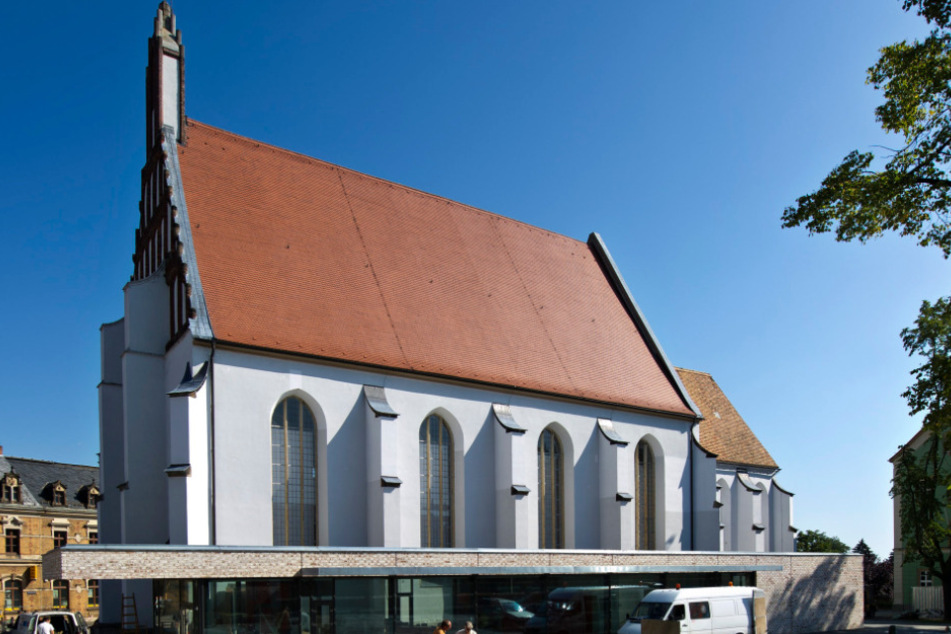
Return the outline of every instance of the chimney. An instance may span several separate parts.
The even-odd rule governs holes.
[[[184,49],[181,31],[176,29],[175,16],[170,5],[163,1],[159,5],[154,23],[154,32],[148,43],[148,65],[146,73],[147,156],[151,153],[157,143],[161,142],[163,127],[170,127],[178,143],[184,143],[185,116],[184,111]]]

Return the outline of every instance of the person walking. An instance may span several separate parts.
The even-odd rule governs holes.
[[[476,630],[473,629],[473,625],[471,621],[467,621],[464,628],[457,631],[456,634],[477,634]]]
[[[435,629],[433,634],[448,634],[451,627],[451,621],[447,620],[443,620],[437,628]]]

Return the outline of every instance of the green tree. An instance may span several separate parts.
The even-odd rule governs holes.
[[[797,552],[836,553],[846,553],[850,550],[848,546],[838,538],[817,530],[807,530],[799,534],[796,540],[796,548]]]
[[[951,459],[946,448],[951,440],[951,322],[951,300],[943,298],[935,302],[923,302],[915,326],[902,331],[903,345],[908,352],[925,360],[913,373],[916,382],[903,393],[913,414],[923,413],[923,427],[928,433],[921,447],[917,449],[902,449],[896,461],[891,494],[900,498],[899,517],[906,561],[916,561],[942,582],[946,619],[951,615],[951,498],[948,494],[951,483]]]
[[[883,93],[884,101],[874,112],[883,129],[901,137],[900,146],[877,158],[873,152],[852,151],[829,174],[815,192],[801,197],[782,213],[783,227],[804,226],[811,234],[833,232],[839,241],[866,241],[890,231],[913,238],[922,246],[937,246],[947,259],[951,253],[951,0],[902,0],[902,8],[918,12],[934,29],[921,41],[903,41],[883,48],[879,59],[868,71],[867,82]],[[891,495],[900,497],[900,522],[907,561],[916,561],[941,580],[945,590],[945,618],[951,617],[951,553],[951,519],[948,495],[950,465],[945,449],[951,440],[951,298],[941,298],[934,302],[924,301],[914,326],[901,331],[903,344],[908,354],[924,360],[912,373],[915,382],[903,393],[913,414],[923,414],[923,426],[930,433],[924,447],[916,451],[902,451],[896,463]]]
[[[863,555],[864,598],[865,617],[870,618],[875,616],[876,610],[880,607],[890,605],[892,601],[892,586],[893,582],[892,569],[893,557],[891,553],[885,561],[879,561],[878,557],[863,539],[858,542],[852,549],[852,553]]]
[[[916,561],[931,572],[933,576],[941,580],[945,607],[945,618],[948,618],[951,604],[951,514],[949,504],[948,489],[951,484],[951,471],[948,467],[948,456],[939,437],[931,434],[919,450],[903,448],[896,461],[892,495],[900,497],[900,523],[906,561]]]

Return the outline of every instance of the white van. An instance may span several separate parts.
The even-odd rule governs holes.
[[[653,590],[644,597],[619,630],[619,634],[766,634],[765,594],[761,589],[750,587],[731,586],[712,588],[665,589]]]

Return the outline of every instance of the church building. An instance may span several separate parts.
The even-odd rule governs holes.
[[[780,600],[801,578],[828,564],[827,557],[808,557],[792,568],[791,495],[772,481],[778,467],[707,374],[676,369],[663,351],[599,234],[582,241],[203,124],[185,116],[185,49],[170,6],[161,3],[148,49],[145,162],[131,276],[122,319],[102,326],[100,545],[55,552],[49,566],[65,575],[95,568],[103,572],[103,620],[119,621],[119,604],[134,595],[140,615],[154,607],[154,626],[179,634],[206,631],[430,632],[440,620],[473,621],[479,631],[616,631],[639,598],[653,586],[756,584],[772,593],[774,630],[795,619]],[[861,593],[861,564],[842,559],[842,574],[823,583],[840,597]],[[545,599],[552,590],[577,587],[579,612],[553,606]],[[854,611],[838,609],[829,629],[849,627]]]

